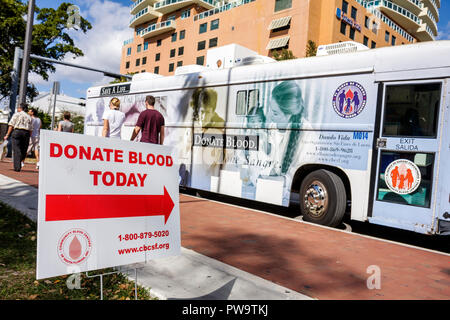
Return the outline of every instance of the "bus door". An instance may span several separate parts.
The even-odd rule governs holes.
[[[440,134],[440,107],[443,100],[444,82],[440,80],[434,81],[425,81],[386,83],[381,85],[383,90],[379,97],[381,104],[379,133],[375,143],[373,169],[376,173],[373,177],[374,194],[372,211],[369,215],[369,221],[373,223],[423,233],[434,233],[433,226],[433,217],[437,192],[437,172],[439,156]]]

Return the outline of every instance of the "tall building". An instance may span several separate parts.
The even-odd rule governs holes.
[[[122,50],[121,73],[129,73],[150,72],[165,75],[173,74],[177,67],[192,64],[205,65],[207,49],[236,43],[262,55],[271,56],[277,51],[285,48],[290,50],[297,57],[305,57],[309,40],[313,41],[316,46],[345,41],[355,41],[372,48],[434,40],[438,33],[437,24],[439,17],[440,0],[255,0],[236,0],[232,1],[204,0],[136,0],[130,7],[131,18],[129,26],[134,29],[134,37],[125,41]]]

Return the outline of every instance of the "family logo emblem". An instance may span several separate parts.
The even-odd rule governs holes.
[[[419,186],[421,182],[421,174],[419,169],[416,164],[408,160],[404,159],[399,159],[389,164],[385,172],[385,180],[387,185],[390,190],[400,195],[409,194],[413,193]]]
[[[86,260],[89,256],[92,250],[92,242],[90,237],[87,232],[81,229],[71,229],[63,234],[58,243],[58,255],[62,262],[69,265],[79,264]]]
[[[367,95],[365,90],[363,86],[356,82],[346,82],[340,86],[335,92],[333,96],[333,107],[338,115],[344,118],[351,118],[355,117],[360,114],[363,110],[366,104],[367,100]]]

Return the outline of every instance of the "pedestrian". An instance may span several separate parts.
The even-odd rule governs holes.
[[[42,127],[42,123],[39,117],[37,117],[37,113],[36,109],[31,108],[28,112],[28,113],[31,117],[32,118],[33,130],[31,134],[29,145],[27,152],[28,155],[33,150],[36,158],[36,169],[39,169],[39,148],[40,134],[40,130]]]
[[[20,172],[27,154],[27,151],[31,133],[33,130],[32,118],[27,114],[28,108],[27,104],[23,103],[20,103],[17,109],[17,111],[12,117],[8,124],[8,129],[7,133],[4,138],[6,141],[11,135],[12,141],[13,163],[14,169],[16,172]]]
[[[103,115],[103,127],[102,136],[104,137],[117,138],[121,139],[121,128],[125,120],[125,115],[123,112],[119,111],[120,107],[120,99],[116,98],[111,99],[109,107],[110,109],[105,111]]]
[[[161,113],[154,108],[155,102],[155,98],[151,95],[146,97],[145,101],[146,109],[139,116],[135,127],[132,134],[131,141],[133,141],[142,129],[142,136],[140,140],[142,142],[157,144],[163,144],[165,135],[164,130],[165,122],[164,118]]]
[[[68,132],[74,132],[74,123],[70,122],[71,116],[70,112],[65,111],[63,115],[63,120],[58,123],[58,126],[57,131]]]

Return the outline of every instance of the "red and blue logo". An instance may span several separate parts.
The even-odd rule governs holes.
[[[356,82],[346,82],[340,86],[335,92],[333,96],[333,107],[336,113],[343,118],[352,118],[358,116],[363,110],[366,104],[367,100],[367,96],[366,91],[363,86]]]

